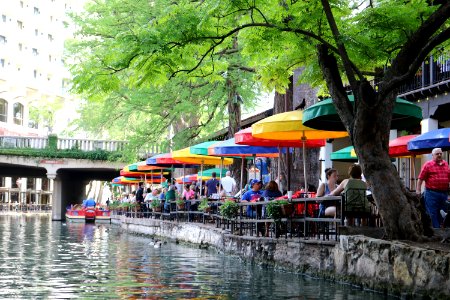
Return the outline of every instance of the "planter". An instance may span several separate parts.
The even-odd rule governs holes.
[[[161,212],[161,207],[152,207],[153,212]]]
[[[176,207],[177,205],[177,210],[185,210],[185,203],[181,204],[177,204]]]
[[[292,215],[294,211],[294,207],[293,204],[284,204],[280,206],[281,210],[281,213],[283,217],[288,217]]]

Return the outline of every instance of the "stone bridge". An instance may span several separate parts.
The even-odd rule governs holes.
[[[11,149],[51,149],[57,150],[75,149],[83,151],[90,151],[101,150],[109,152],[118,152],[124,150],[126,142],[122,141],[100,140],[74,139],[51,137],[32,137],[0,136],[0,148],[3,152],[0,153],[0,176],[5,177],[11,177],[15,176],[33,178],[48,178],[53,180],[52,220],[63,220],[65,217],[65,207],[71,204],[81,203],[85,195],[85,186],[92,180],[109,181],[120,175],[120,170],[126,164],[123,162],[116,162],[97,160],[65,158],[58,158],[36,157],[11,154]],[[145,156],[156,154],[160,150],[157,145],[143,151],[142,155]]]
[[[60,159],[53,159],[32,157],[5,155],[0,155],[0,176],[8,177],[12,176],[45,178],[46,177],[53,180],[52,220],[63,220],[65,216],[65,209],[67,205],[81,203],[85,194],[85,188],[89,181],[94,180],[110,181],[113,178],[119,176],[119,171],[125,164],[118,162],[96,161],[83,159],[70,159],[66,158]]]

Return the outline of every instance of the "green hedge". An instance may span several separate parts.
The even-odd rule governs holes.
[[[0,155],[8,155],[23,156],[34,157],[57,158],[86,159],[91,160],[116,161],[123,161],[122,153],[118,152],[110,152],[102,150],[88,151],[83,151],[75,149],[58,150],[55,148],[50,147],[46,149],[0,149]]]

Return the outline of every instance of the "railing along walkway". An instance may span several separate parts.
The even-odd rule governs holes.
[[[221,228],[232,234],[241,235],[271,237],[277,238],[282,237],[287,238],[298,237],[307,239],[314,238],[326,240],[337,240],[339,233],[339,227],[341,223],[340,209],[342,198],[341,196],[329,196],[325,197],[292,199],[289,203],[292,209],[290,213],[277,219],[268,218],[264,211],[269,201],[249,202],[242,202],[238,203],[239,209],[238,215],[233,218],[226,218],[221,215],[219,207],[223,205],[224,201],[212,200],[208,201],[210,210],[206,212],[195,210],[189,210],[186,206],[183,210],[177,208],[175,201],[171,202],[170,209],[165,211],[162,207],[159,211],[152,211],[149,205],[145,205],[140,211],[136,208],[132,209],[117,209],[113,211],[113,215],[123,215],[133,218],[148,218],[161,219],[176,222],[187,222],[210,223],[214,224],[217,228]],[[318,205],[320,202],[336,206],[338,214],[336,217],[317,217]],[[258,213],[249,215],[246,213],[249,206],[250,208]],[[191,203],[200,203],[202,200],[196,200]]]

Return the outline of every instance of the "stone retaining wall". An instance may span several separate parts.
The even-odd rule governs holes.
[[[448,299],[450,295],[450,254],[446,252],[415,247],[399,242],[393,242],[365,237],[360,235],[352,236],[341,236],[338,242],[314,240],[256,238],[232,235],[223,230],[202,224],[188,223],[176,223],[152,219],[135,219],[122,217],[113,218],[113,223],[119,224],[123,229],[131,232],[157,236],[185,242],[213,247],[220,251],[230,253],[259,262],[267,263],[314,276],[357,284],[363,287],[405,297],[405,296]]]

